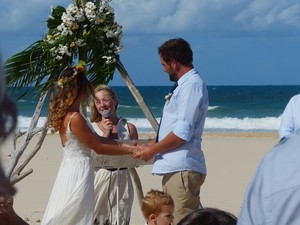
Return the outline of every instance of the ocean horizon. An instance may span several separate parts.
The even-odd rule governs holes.
[[[286,85],[282,86],[274,85],[261,85],[253,86],[242,85],[238,86],[207,86],[209,95],[209,106],[204,128],[204,132],[277,132],[279,128],[282,113],[290,98],[294,95],[300,93],[300,85]],[[117,94],[119,101],[118,113],[119,117],[125,117],[130,122],[135,124],[139,133],[150,133],[154,132],[152,127],[132,95],[127,86],[111,86]],[[165,96],[169,91],[171,86],[136,86],[155,118],[159,123],[165,100]],[[28,128],[38,101],[38,96],[32,94],[16,101],[19,113],[18,120],[18,129],[25,132]],[[47,114],[48,101],[47,99],[43,108],[42,113],[37,126],[40,127],[44,124]],[[22,89],[24,90],[12,91],[9,94],[14,98],[27,88]]]

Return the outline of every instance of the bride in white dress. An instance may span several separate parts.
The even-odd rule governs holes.
[[[63,147],[63,157],[56,180],[42,221],[41,225],[93,225],[93,214],[95,203],[94,178],[91,155],[91,149],[100,154],[114,155],[133,154],[137,151],[136,147],[104,138],[98,136],[91,128],[91,126],[87,121],[80,113],[80,105],[83,101],[87,101],[90,94],[93,94],[93,89],[84,74],[84,68],[81,66],[67,68],[61,72],[57,90],[50,102],[49,107],[48,126],[55,132],[59,131],[60,136]]]

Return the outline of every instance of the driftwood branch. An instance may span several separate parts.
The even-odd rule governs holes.
[[[119,61],[118,59],[117,68],[126,84],[129,89],[142,110],[153,128],[157,133],[158,129],[158,123],[154,117],[152,113],[144,101],[141,95],[138,90],[135,86],[128,73],[120,60]],[[138,199],[139,206],[141,207],[142,200],[144,196],[143,193],[142,185],[138,174],[135,169],[136,168],[130,168],[130,174],[134,182]]]
[[[6,175],[11,179],[13,183],[15,183],[32,173],[32,169],[22,174],[19,174],[33,157],[35,153],[30,154],[26,160],[15,170],[17,166],[21,156],[22,156],[30,141],[34,135],[41,131],[48,132],[44,130],[45,126],[42,128],[36,128],[39,119],[41,114],[42,107],[45,101],[47,94],[47,92],[45,92],[41,94],[40,98],[35,110],[34,114],[27,132],[24,133],[20,132],[14,136],[14,141],[13,145],[12,158],[6,172]],[[35,149],[39,150],[42,144],[45,137],[46,136],[42,134],[36,146],[35,145]],[[25,136],[21,145],[19,149],[17,149],[17,138],[23,136],[24,134]],[[19,172],[14,172],[14,170]]]
[[[40,130],[42,131],[32,151],[23,162],[21,162],[17,169],[14,172],[11,177],[11,181],[13,184],[24,178],[25,176],[24,176],[26,173],[26,176],[29,175],[28,171],[22,174],[21,173],[25,167],[36,154],[40,149],[45,138],[48,130],[47,125],[47,121],[45,121],[45,123],[42,129]],[[30,168],[31,172],[33,172],[32,168],[31,170]],[[21,179],[19,179],[20,177]]]
[[[132,179],[134,182],[137,196],[139,205],[141,209],[142,200],[144,196],[141,182],[138,174],[135,168],[129,168],[130,175]]]
[[[32,168],[30,169],[25,172],[24,172],[21,174],[17,176],[13,176],[10,180],[10,181],[13,185],[23,179],[29,175],[33,172],[33,169]]]
[[[152,113],[144,101],[141,95],[138,90],[133,83],[121,61],[119,60],[118,59],[117,68],[132,94],[144,113],[146,117],[155,131],[157,132],[158,130],[158,123],[154,117]]]

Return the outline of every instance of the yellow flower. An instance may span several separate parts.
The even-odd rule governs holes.
[[[68,78],[64,77],[59,80],[61,83],[65,83],[67,79]]]
[[[71,25],[70,23],[70,29],[73,30],[77,30],[77,28],[76,24],[72,23]]]
[[[85,67],[81,65],[77,65],[75,68],[75,69],[80,71],[83,72],[84,72],[85,68]]]
[[[57,83],[58,86],[62,88],[64,83],[68,80],[67,79],[66,77],[62,77],[64,78],[59,79]]]

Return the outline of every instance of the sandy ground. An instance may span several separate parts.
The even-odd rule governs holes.
[[[278,137],[276,133],[207,133],[203,135],[203,149],[206,159],[208,173],[204,184],[201,190],[201,200],[204,207],[217,207],[232,213],[238,216],[246,188],[260,160],[278,141]],[[30,162],[24,170],[32,168],[34,172],[16,184],[18,191],[15,197],[15,201],[14,206],[17,213],[31,225],[40,224],[60,163],[62,155],[62,149],[58,135],[47,135],[42,147],[35,157]],[[152,165],[144,165],[137,168],[142,185],[144,194],[152,188],[161,190],[161,177],[151,175],[151,171]],[[144,222],[138,202],[137,196],[135,194],[134,204],[132,209],[131,224],[134,225],[144,224]],[[1,149],[1,158],[4,167],[7,167],[10,160],[10,153],[12,148],[10,142],[6,142]],[[29,145],[25,152],[24,156],[32,149],[36,141],[35,137]],[[153,135],[140,134],[141,139],[150,139]]]

